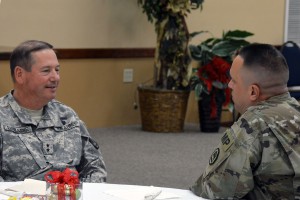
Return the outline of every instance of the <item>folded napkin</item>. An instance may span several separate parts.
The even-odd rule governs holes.
[[[24,193],[28,194],[45,195],[46,195],[46,183],[45,181],[41,181],[32,179],[25,179],[23,182],[23,183],[7,188],[6,187],[6,191],[12,191]]]
[[[148,187],[144,187],[132,189],[116,189],[104,191],[104,193],[118,198],[124,200],[159,200],[176,199],[181,198],[177,195],[176,195],[162,191],[162,189],[155,187],[152,186]]]

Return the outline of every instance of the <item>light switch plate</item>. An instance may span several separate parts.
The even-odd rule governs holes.
[[[126,83],[133,82],[133,69],[124,69],[123,74],[123,82]]]

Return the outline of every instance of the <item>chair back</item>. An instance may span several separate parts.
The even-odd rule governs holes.
[[[300,49],[298,45],[294,42],[292,41],[288,41],[284,43],[281,49],[281,52],[285,58],[289,68],[289,80],[287,84],[287,85],[292,96],[299,100],[300,100]]]

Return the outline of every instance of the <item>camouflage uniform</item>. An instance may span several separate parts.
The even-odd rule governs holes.
[[[285,93],[271,98],[267,100],[249,108],[224,134],[221,139],[220,143],[211,156],[206,170],[191,189],[196,194],[205,198],[218,199],[253,199],[257,200],[270,199],[300,199],[300,145],[299,141],[300,133],[300,105],[295,99],[290,97],[289,93]]]
[[[34,121],[27,112],[18,105],[11,93],[10,93],[0,99],[0,120],[1,126],[0,139],[0,170],[2,181],[21,181],[27,178],[43,180],[46,172],[53,170],[63,170],[67,167],[72,169],[76,169],[79,173],[81,181],[90,182],[103,182],[106,178],[106,171],[102,156],[99,150],[99,146],[90,136],[84,124],[73,110],[65,105],[55,100],[50,101],[44,108],[43,115],[39,122]]]

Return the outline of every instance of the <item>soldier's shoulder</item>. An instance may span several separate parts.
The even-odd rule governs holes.
[[[259,104],[255,106],[251,107],[252,108],[248,110],[252,113],[253,116],[257,116],[258,119],[266,121],[268,123],[270,123],[270,121],[287,120],[291,119],[300,118],[300,106],[297,104],[291,103],[291,101],[286,100],[288,101],[268,101],[262,102]]]
[[[243,140],[250,140],[248,139],[254,140],[261,132],[261,131],[266,129],[267,127],[267,122],[266,122],[264,117],[263,117],[262,113],[256,112],[256,110],[250,109],[249,109],[244,113],[243,113],[235,123],[231,126],[231,130],[237,138],[239,138]]]
[[[0,97],[0,111],[1,111],[0,113],[12,112],[11,107],[10,109],[10,105],[9,103],[11,100],[7,94],[6,96],[4,96]]]
[[[10,100],[10,97],[7,95],[0,97],[0,105],[1,107],[6,106],[7,106]]]
[[[59,113],[69,113],[76,114],[74,110],[69,106],[55,99],[52,100],[47,104],[48,108],[49,109],[54,112]]]

